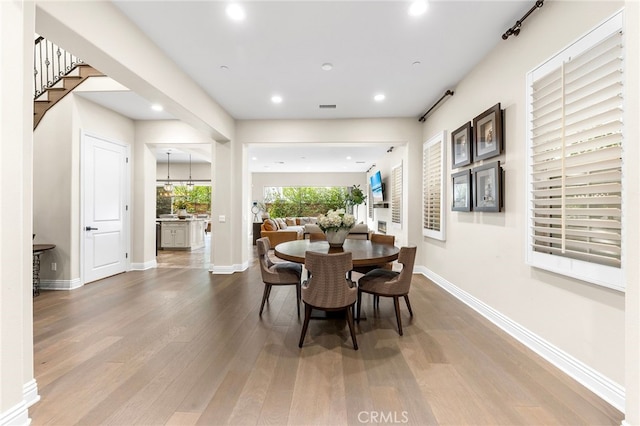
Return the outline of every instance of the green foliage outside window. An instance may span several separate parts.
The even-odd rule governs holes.
[[[162,187],[156,187],[156,215],[175,213],[171,208],[172,203],[175,207],[176,201],[186,201],[187,205],[187,212],[194,214],[210,214],[211,204],[211,186],[195,186],[191,192],[187,191],[186,186],[174,186],[172,194],[167,194]]]
[[[298,217],[317,216],[325,213],[331,209],[335,209],[344,208],[347,204],[348,191],[346,187],[279,187],[277,188],[265,188],[265,205],[271,217]]]

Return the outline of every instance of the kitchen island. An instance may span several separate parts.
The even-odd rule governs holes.
[[[165,219],[156,219],[161,225],[161,249],[166,250],[191,250],[204,247],[205,220],[200,218],[174,219],[170,217]]]

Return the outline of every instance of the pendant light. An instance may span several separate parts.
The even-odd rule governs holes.
[[[192,163],[191,158],[191,153],[189,156],[189,179],[186,185],[186,190],[189,192],[193,191],[194,187],[194,182],[192,181],[191,170]]]
[[[164,185],[164,190],[170,194],[173,190],[173,186],[170,180],[170,153],[168,150],[167,155],[167,181]]]

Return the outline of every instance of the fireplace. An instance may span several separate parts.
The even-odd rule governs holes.
[[[378,221],[377,224],[377,231],[382,234],[386,234],[387,230],[387,222],[385,221]]]

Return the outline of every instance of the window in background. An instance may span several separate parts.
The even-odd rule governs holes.
[[[402,201],[403,193],[402,195],[403,185],[403,167],[402,163],[401,163],[392,169],[392,184],[391,209],[391,213],[392,223],[398,224],[402,224]]]
[[[444,147],[445,135],[444,131],[435,135],[423,144],[423,235],[432,238],[445,241],[445,232],[443,208],[444,204],[444,187],[445,155]]]

